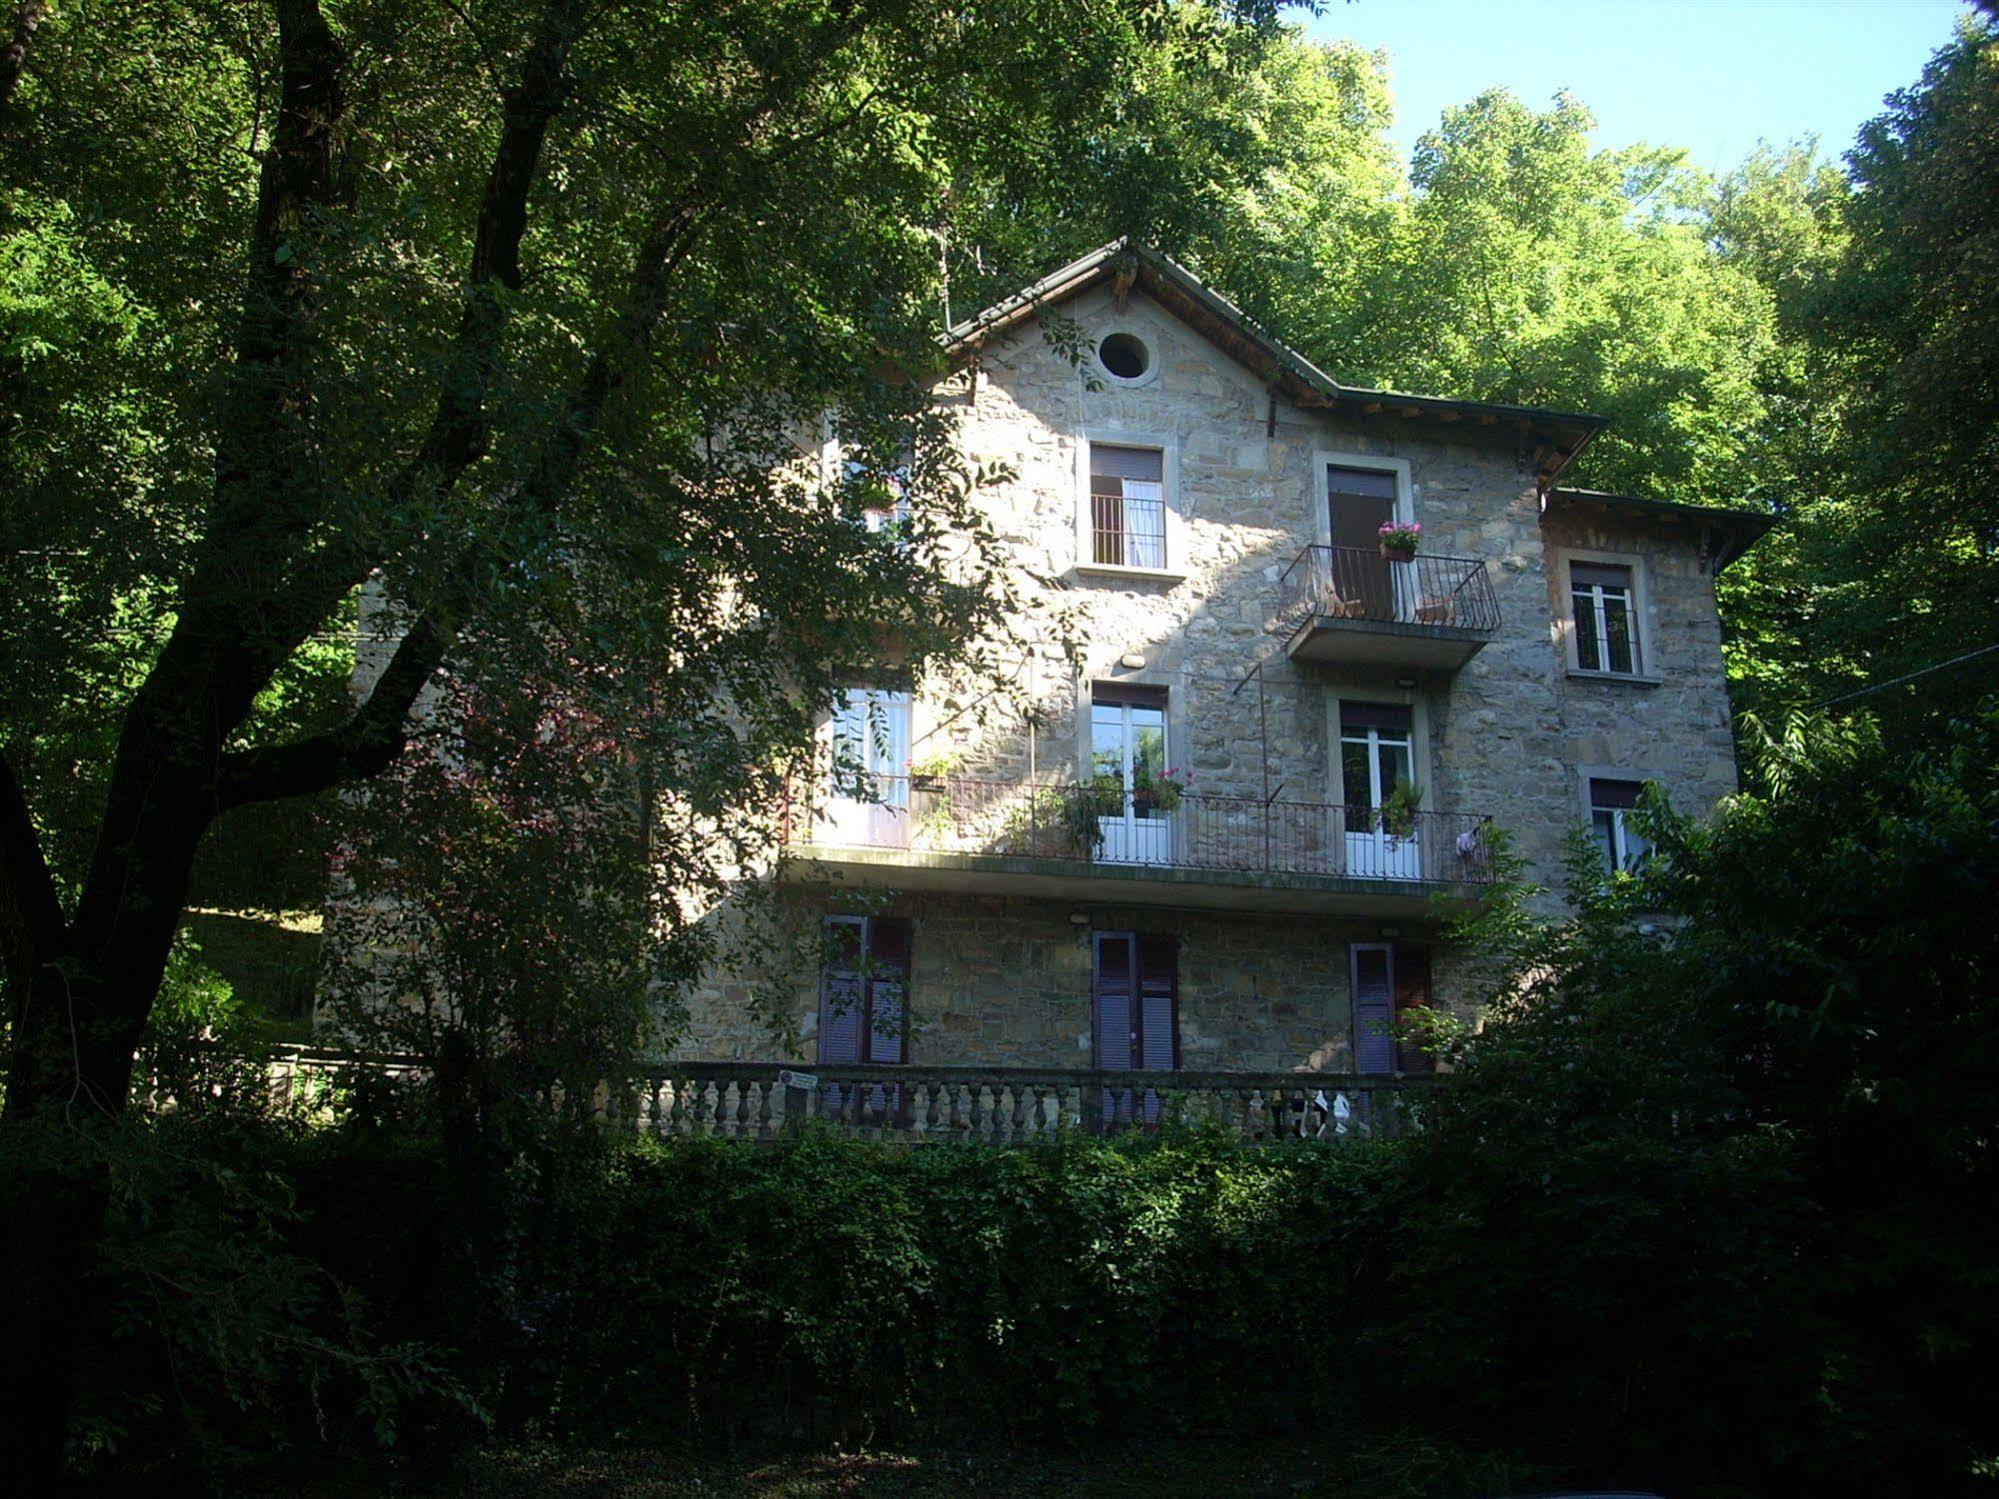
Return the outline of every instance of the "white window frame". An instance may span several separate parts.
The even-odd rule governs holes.
[[[1594,843],[1596,837],[1595,818],[1597,811],[1592,792],[1593,782],[1600,780],[1633,783],[1643,786],[1647,784],[1661,784],[1659,777],[1649,772],[1620,766],[1580,766],[1578,770],[1578,796],[1582,813],[1582,822]],[[1614,816],[1614,873],[1625,871],[1624,829],[1626,808],[1607,808]]]
[[[919,737],[918,700],[915,693],[906,687],[851,682],[839,688],[840,701],[825,715],[821,732],[822,751],[825,757],[826,794],[832,795],[835,789],[831,782],[839,739],[839,718],[849,705],[849,694],[865,694],[870,702],[882,702],[885,712],[890,707],[901,707],[906,751],[913,758]],[[886,805],[907,806],[910,769],[905,765],[865,773],[900,779],[900,785],[892,793],[897,799],[882,803]],[[871,713],[863,708],[863,732],[871,735]]]
[[[1076,559],[1074,570],[1079,575],[1177,582],[1184,579],[1185,532],[1180,513],[1180,470],[1178,442],[1168,434],[1091,427],[1078,441],[1075,481]],[[1091,489],[1091,451],[1095,445],[1160,451],[1164,508],[1164,566],[1154,568],[1095,562]]]
[[[1411,773],[1419,795],[1419,810],[1434,811],[1426,695],[1416,690],[1390,689],[1327,678],[1325,687],[1328,752],[1326,770],[1327,804],[1344,805],[1342,726],[1339,705],[1342,699],[1410,708],[1411,716]]]
[[[1559,598],[1557,620],[1562,639],[1567,673],[1576,678],[1655,685],[1663,680],[1657,669],[1651,622],[1650,583],[1644,555],[1561,547],[1557,553]],[[1636,671],[1621,672],[1583,665],[1580,655],[1580,634],[1576,620],[1571,565],[1576,562],[1628,568],[1631,576],[1631,614]]]

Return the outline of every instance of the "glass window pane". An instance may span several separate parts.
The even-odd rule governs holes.
[[[1373,806],[1369,770],[1369,746],[1366,740],[1344,739],[1341,746],[1342,768],[1342,792],[1345,805],[1352,808],[1367,808]]]
[[[1622,836],[1624,854],[1623,867],[1626,871],[1636,871],[1649,855],[1650,845],[1637,830],[1631,817],[1621,811],[1617,816]]]
[[[1618,813],[1612,810],[1599,809],[1592,812],[1592,829],[1607,868],[1614,870],[1618,867],[1616,848],[1616,833]]]
[[[1407,742],[1382,738],[1379,745],[1379,782],[1383,798],[1398,784],[1412,784],[1410,747]]]
[[[1609,662],[1607,670],[1630,673],[1636,670],[1635,655],[1631,633],[1629,594],[1606,590],[1604,596],[1604,608],[1606,627],[1605,645]]]
[[[1603,670],[1596,610],[1596,597],[1594,589],[1578,589],[1571,595],[1578,646],[1578,661],[1581,668],[1588,670]]]

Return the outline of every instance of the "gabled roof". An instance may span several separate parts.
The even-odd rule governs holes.
[[[1778,517],[1767,512],[1708,506],[1566,487],[1547,490],[1542,497],[1542,514],[1574,514],[1586,517],[1592,510],[1647,519],[1674,518],[1702,528],[1703,548],[1715,573],[1740,556],[1775,525]]]
[[[948,355],[968,358],[987,340],[1037,316],[1043,310],[1105,283],[1120,297],[1136,287],[1265,382],[1272,391],[1300,408],[1341,411],[1360,418],[1486,431],[1487,440],[1515,437],[1533,458],[1541,487],[1546,490],[1608,419],[1594,415],[1496,403],[1446,399],[1344,385],[1256,326],[1245,314],[1169,257],[1124,238],[1102,246],[946,331],[941,341]]]

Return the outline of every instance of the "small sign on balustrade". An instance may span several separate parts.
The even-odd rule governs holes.
[[[778,1074],[778,1082],[782,1087],[806,1090],[816,1090],[820,1083],[815,1074],[785,1069],[781,1069]]]

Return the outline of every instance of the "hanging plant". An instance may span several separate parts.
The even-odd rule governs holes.
[[[1418,813],[1421,809],[1421,791],[1407,782],[1398,782],[1385,797],[1378,814],[1381,830],[1393,838],[1408,838],[1415,832]]]
[[[1422,527],[1419,523],[1391,521],[1382,525],[1378,530],[1380,555],[1387,560],[1405,563],[1412,561],[1420,549]]]

